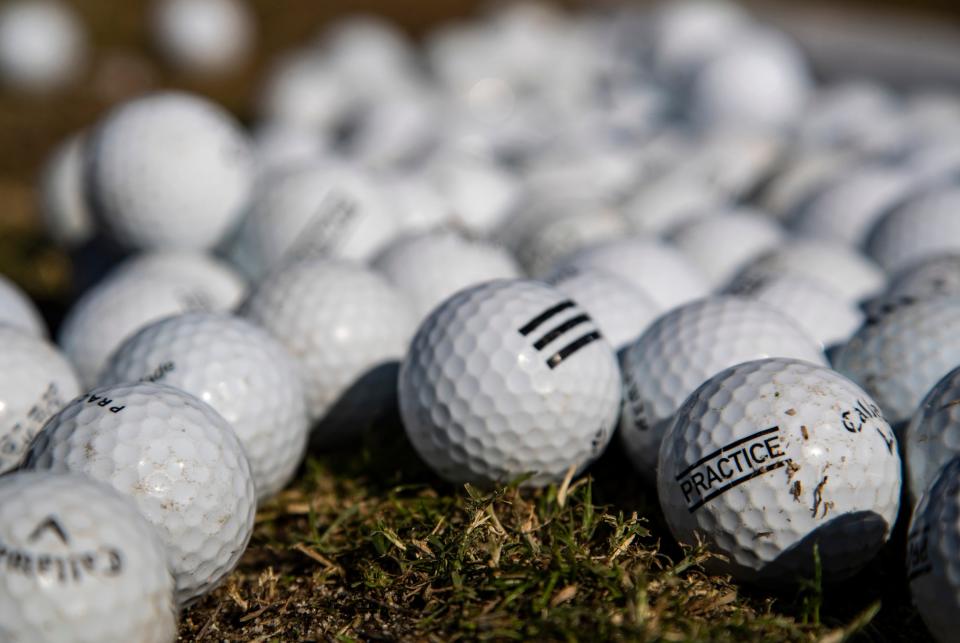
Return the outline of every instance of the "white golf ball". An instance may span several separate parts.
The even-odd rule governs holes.
[[[397,368],[415,328],[415,316],[406,298],[375,272],[358,266],[325,260],[312,260],[293,264],[264,278],[241,308],[241,315],[266,329],[285,346],[299,363],[305,386],[308,416],[315,424],[311,439],[319,447],[336,446],[356,440],[379,419],[395,410]]]
[[[822,348],[789,318],[764,303],[735,297],[711,297],[676,308],[657,319],[640,337],[622,351],[620,361],[624,384],[624,402],[620,424],[620,436],[629,458],[638,472],[651,482],[655,479],[658,451],[662,438],[684,400],[699,386],[721,370],[742,362],[772,357],[795,358],[826,366]]]
[[[693,263],[678,250],[653,237],[630,237],[595,244],[582,249],[560,263],[557,269],[561,271],[569,268],[578,269],[592,268],[612,273],[632,283],[649,294],[662,309],[667,310],[705,296],[709,293],[710,289],[707,279]]]
[[[186,313],[153,323],[130,337],[117,349],[100,378],[101,387],[139,381],[160,382],[175,387],[193,395],[207,403],[231,424],[247,454],[259,499],[264,500],[275,494],[291,480],[305,452],[309,426],[306,413],[305,394],[298,366],[282,345],[264,330],[244,320],[226,314]]]
[[[429,162],[426,172],[449,205],[456,222],[470,232],[480,235],[490,234],[507,218],[520,199],[520,182],[513,174],[490,161],[463,153],[441,153]]]
[[[299,260],[324,257],[361,261],[367,260],[394,238],[398,231],[398,217],[390,210],[385,194],[371,176],[356,168],[325,163],[314,163],[309,165],[285,167],[264,178],[255,194],[235,245],[235,258],[240,268],[252,277],[258,278],[270,271]]]
[[[11,280],[0,273],[0,323],[11,325],[37,337],[47,337],[47,327],[38,309],[26,294]]]
[[[130,498],[159,533],[168,550],[169,562],[176,585],[176,599],[183,606],[215,588],[237,564],[252,534],[256,501],[253,480],[244,450],[229,423],[204,402],[177,389],[162,384],[138,383],[96,389],[77,399],[50,420],[31,445],[24,463],[24,469],[81,473],[105,483]]]
[[[926,259],[951,252],[960,252],[960,221],[955,214],[960,205],[960,189],[949,186],[919,194],[888,213],[875,224],[866,241],[866,248],[869,255],[889,272],[896,272]]]
[[[637,231],[646,234],[662,234],[672,228],[697,218],[707,212],[715,211],[725,207],[728,198],[708,183],[705,178],[691,171],[673,170],[660,173],[641,182],[633,194],[623,206],[624,214]]]
[[[907,196],[916,183],[913,173],[905,170],[883,166],[866,165],[840,174],[812,194],[795,212],[790,221],[790,227],[801,235],[843,243],[856,247],[861,246],[875,223],[893,206],[901,199]]]
[[[153,4],[149,25],[153,41],[162,56],[172,65],[178,69],[192,75],[213,75],[232,71],[246,62],[254,45],[255,22],[248,5],[238,0],[158,0]]]
[[[771,277],[735,294],[765,303],[791,319],[812,338],[827,349],[844,343],[864,324],[865,316],[860,308],[834,291],[826,284],[800,275],[786,274]]]
[[[472,482],[487,485],[532,473],[525,486],[541,486],[561,480],[571,468],[580,471],[601,454],[612,434],[621,400],[615,354],[589,315],[566,295],[542,283],[522,280],[505,280],[486,283],[458,293],[435,310],[419,328],[401,368],[399,386],[400,409],[407,434],[420,456],[441,476],[453,482]]]
[[[762,213],[742,208],[707,214],[680,225],[670,233],[669,240],[699,267],[714,289],[723,286],[746,264],[760,255],[775,249],[783,242],[785,235],[783,229],[770,217]]]
[[[390,245],[372,261],[372,267],[399,289],[407,295],[420,319],[424,318],[439,304],[460,290],[489,280],[521,277],[521,271],[511,256],[503,249],[490,243],[468,239],[452,231],[436,231],[401,238]]]
[[[870,317],[879,317],[901,306],[937,298],[960,295],[960,255],[948,254],[939,256],[913,264],[893,275],[886,290],[880,295],[865,302],[865,309]]]
[[[662,312],[661,307],[646,293],[633,284],[616,275],[593,269],[571,270],[557,274],[547,281],[553,287],[569,296],[591,316],[602,334],[617,352],[640,336],[646,329]]]
[[[878,318],[870,318],[844,347],[840,349],[833,359],[835,368],[863,386],[880,405],[889,421],[895,426],[911,417],[929,390],[960,362],[960,297],[952,296],[908,304],[885,313]]]
[[[514,213],[498,231],[496,237],[506,245],[531,276],[540,277],[545,275],[566,257],[589,246],[627,236],[631,233],[629,222],[615,209],[596,202],[571,202],[548,199],[541,202],[534,202]]]
[[[660,447],[658,483],[660,502],[671,531],[681,543],[696,544],[698,535],[710,549],[726,557],[726,561],[715,558],[707,563],[709,570],[732,574],[736,579],[765,585],[790,586],[814,575],[814,546],[818,547],[824,579],[832,580],[850,576],[872,559],[889,537],[898,513],[901,484],[900,460],[893,431],[869,396],[852,382],[827,368],[793,359],[764,359],[733,366],[705,382],[684,403]]]
[[[785,274],[793,274],[806,277],[823,283],[851,302],[858,302],[882,292],[886,284],[886,276],[881,268],[872,260],[846,244],[826,240],[794,238],[784,245],[760,256],[748,264],[736,275],[728,286],[728,291],[736,292],[772,277]]]
[[[144,643],[172,643],[177,636],[174,582],[167,565],[167,550],[156,532],[131,502],[110,488],[84,476],[23,471],[0,479],[0,553],[0,638],[9,641],[64,641],[95,643],[110,641],[140,641]]]
[[[53,0],[17,0],[0,7],[0,83],[14,90],[39,93],[52,91],[76,81],[85,61],[87,44],[83,26],[71,7],[67,4]]]
[[[39,183],[40,201],[40,210],[47,232],[53,241],[59,245],[67,247],[76,247],[81,245],[92,237],[95,231],[95,224],[87,202],[84,183],[84,152],[85,134],[74,135],[58,146],[46,163]]]
[[[907,550],[907,575],[913,600],[927,627],[937,641],[944,643],[955,640],[957,629],[957,614],[960,609],[960,563],[957,552],[960,548],[960,459],[953,459],[943,468],[926,489],[913,515],[908,533]]]
[[[690,91],[691,112],[697,123],[710,128],[725,127],[740,128],[780,128],[788,126],[800,116],[809,96],[812,84],[805,59],[797,47],[781,33],[757,29],[729,43],[717,57],[707,62],[694,74]]]
[[[322,53],[314,48],[291,52],[274,61],[266,76],[258,96],[259,112],[265,121],[326,137],[340,124],[352,106],[352,101],[343,90],[342,79],[332,68]]]
[[[218,270],[217,264],[200,259],[175,265],[182,266],[183,271],[157,268],[159,261],[171,266],[167,258],[148,258],[121,265],[116,271],[82,296],[69,311],[59,331],[58,343],[75,367],[84,387],[94,386],[113,351],[129,336],[144,326],[165,317],[190,311],[222,312],[231,310],[243,295],[242,282],[234,282],[230,272]],[[198,269],[186,275],[191,266]]]
[[[960,454],[960,411],[957,404],[960,382],[960,369],[954,369],[940,380],[926,395],[912,416],[902,438],[905,454],[908,489],[911,499],[915,501],[933,482],[939,469],[950,460]]]
[[[72,367],[65,357],[50,344],[10,326],[0,325],[0,475],[18,466],[30,442],[48,420],[80,393],[80,385]]]
[[[88,140],[86,175],[89,199],[97,216],[120,243],[137,248],[167,248],[206,249],[218,244],[237,222],[250,193],[255,172],[255,157],[247,137],[229,114],[218,106],[200,97],[178,92],[161,92],[126,102],[109,113]]]

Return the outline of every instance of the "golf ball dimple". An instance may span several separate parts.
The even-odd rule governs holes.
[[[109,641],[140,641],[144,643],[173,643],[177,633],[174,582],[167,565],[167,551],[158,534],[129,500],[111,489],[84,476],[38,472],[21,472],[0,478],[0,548],[6,560],[0,570],[0,636],[9,641],[68,641],[80,643],[99,643]]]
[[[852,382],[833,371],[811,363],[788,359],[763,359],[733,366],[705,382],[686,400],[663,440],[659,455],[658,494],[671,531],[681,543],[695,544],[699,535],[709,548],[727,558],[709,560],[708,569],[733,575],[736,579],[763,585],[788,586],[814,574],[814,546],[818,547],[824,578],[833,580],[850,576],[872,559],[889,537],[898,512],[901,482],[896,436],[871,398]]]
[[[308,432],[305,395],[298,366],[282,345],[265,331],[244,320],[226,314],[204,313],[187,313],[159,321],[144,328],[129,338],[117,349],[100,378],[100,386],[139,381],[161,382],[185,391],[208,403],[231,424],[247,454],[259,499],[264,500],[277,492],[291,480],[304,454]]]
[[[742,362],[772,357],[794,358],[825,366],[825,359],[821,347],[791,320],[767,304],[742,298],[723,296],[700,300],[672,310],[660,317],[638,338],[621,352],[620,363],[624,384],[624,401],[620,426],[620,436],[629,458],[638,472],[648,480],[654,480],[658,451],[662,438],[682,403],[697,387],[721,370]]]
[[[601,453],[612,435],[620,402],[619,376],[613,351],[587,312],[558,290],[539,282],[501,279],[464,290],[447,300],[421,324],[400,370],[399,391],[401,413],[406,432],[417,452],[439,475],[450,481],[489,485],[530,473],[523,485],[541,486],[562,480],[569,470],[581,471]]]
[[[132,500],[143,515],[156,528],[168,550],[169,562],[176,584],[176,599],[182,607],[214,589],[237,564],[252,534],[256,501],[254,485],[247,457],[231,426],[207,404],[180,390],[162,384],[138,383],[98,388],[75,400],[50,420],[32,444],[23,465],[26,470],[82,473],[109,485]]]
[[[871,394],[894,427],[909,419],[930,389],[960,362],[960,297],[954,296],[908,304],[887,312],[878,318],[870,318],[836,355],[834,361],[835,368],[858,383]]]

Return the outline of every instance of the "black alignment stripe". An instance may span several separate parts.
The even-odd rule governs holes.
[[[676,476],[675,480],[679,481],[697,467],[706,462],[713,459],[719,455],[744,443],[779,430],[778,425],[770,428],[757,432],[726,445],[703,457],[696,462],[689,466]]]
[[[597,331],[593,331],[582,336],[573,342],[569,344],[553,355],[547,360],[547,364],[550,369],[554,369],[568,357],[590,343],[601,338],[601,334]]]
[[[768,472],[782,467],[786,465],[786,460],[780,460],[764,467],[755,470],[749,474],[741,477],[734,481],[717,489],[708,495],[704,497],[698,502],[688,508],[690,513],[694,512],[703,505],[720,495],[733,488]]]
[[[537,341],[533,345],[535,349],[540,350],[565,333],[569,330],[580,324],[590,321],[590,316],[583,314],[569,319],[548,332]]]
[[[526,336],[550,318],[560,312],[576,305],[572,300],[565,300],[546,310],[532,319],[518,330],[520,334]]]

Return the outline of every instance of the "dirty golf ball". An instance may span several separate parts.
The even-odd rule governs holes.
[[[800,578],[813,576],[814,546],[818,547],[824,577],[829,580],[850,576],[871,559],[888,538],[898,511],[901,485],[900,462],[895,435],[872,398],[852,382],[827,368],[793,359],[764,359],[736,365],[712,377],[686,400],[664,438],[659,455],[658,488],[660,502],[671,530],[680,543],[696,544],[698,536],[712,550],[725,556],[727,560],[713,559],[707,564],[712,570],[732,574],[737,580],[772,586],[788,586]]]

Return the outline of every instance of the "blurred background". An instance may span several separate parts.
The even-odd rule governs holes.
[[[5,84],[0,87],[0,271],[23,285],[53,319],[58,318],[71,290],[70,258],[51,244],[38,218],[38,201],[34,185],[46,159],[60,141],[95,122],[112,104],[153,89],[177,87],[209,96],[235,113],[247,125],[253,125],[256,117],[256,97],[270,68],[284,53],[318,39],[326,27],[347,16],[366,14],[387,20],[412,39],[419,40],[436,27],[490,10],[490,3],[473,0],[445,0],[441,2],[404,2],[365,0],[347,3],[310,0],[253,0],[243,3],[251,16],[248,50],[215,73],[197,73],[172,59],[158,45],[156,3],[145,0],[75,0],[62,2],[73,14],[81,41],[74,49],[75,72],[69,81],[35,91]],[[847,78],[873,77],[894,88],[909,89],[915,86],[960,86],[960,23],[956,4],[948,0],[923,0],[915,2],[782,2],[756,1],[741,3],[761,20],[791,35],[808,58],[814,77],[821,82]],[[571,1],[550,3],[564,10],[619,11],[623,3]],[[0,29],[0,47],[22,47],[43,37],[27,34],[20,44]],[[1,2],[0,9],[18,4]]]

